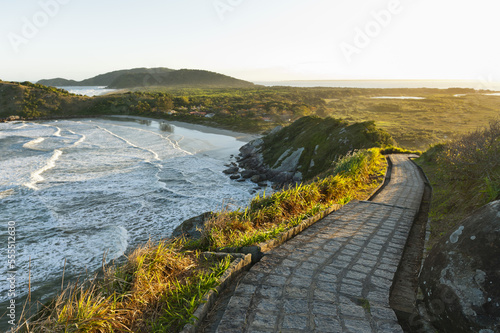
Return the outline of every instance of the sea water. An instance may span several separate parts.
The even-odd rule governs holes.
[[[44,300],[60,288],[63,272],[67,280],[86,272],[93,272],[100,267],[104,256],[106,262],[123,257],[126,252],[139,244],[168,237],[174,228],[184,220],[208,211],[220,209],[226,204],[234,208],[245,206],[251,198],[254,187],[250,182],[235,183],[222,173],[224,166],[245,142],[231,136],[204,132],[154,120],[111,117],[105,118],[40,122],[13,122],[0,124],[0,244],[2,244],[0,298],[2,309],[8,300],[7,234],[9,222],[16,224],[16,300],[27,295],[29,282],[34,298]]]

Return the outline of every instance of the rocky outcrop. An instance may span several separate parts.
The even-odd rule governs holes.
[[[179,238],[183,237],[193,239],[197,239],[201,238],[201,230],[206,222],[215,214],[211,212],[206,212],[200,215],[189,219],[183,222],[173,230],[172,237]]]
[[[377,128],[373,122],[356,123],[350,124],[343,120],[328,118],[324,119],[317,117],[303,117],[286,127],[277,127],[264,137],[253,141],[243,146],[237,159],[241,172],[241,179],[250,179],[256,183],[261,183],[265,180],[273,183],[278,187],[309,180],[326,171],[332,167],[332,163],[338,158],[358,149],[364,149],[392,144],[393,140],[389,134]],[[231,175],[237,173],[234,167],[225,171]]]
[[[420,286],[424,294],[424,300],[432,323],[442,332],[456,333],[463,332],[500,333],[500,201],[495,201],[485,206],[463,221],[457,229],[447,235],[434,247],[425,261],[419,280]]]
[[[301,148],[294,151],[289,150],[282,155],[275,164],[271,167],[264,163],[264,159],[262,149],[264,142],[262,139],[257,139],[240,148],[240,152],[238,160],[239,167],[245,170],[241,172],[241,178],[249,179],[253,182],[258,184],[262,187],[268,185],[262,182],[271,181],[280,187],[295,182],[299,182],[303,179],[301,173],[297,171],[299,164],[299,160],[304,148]]]

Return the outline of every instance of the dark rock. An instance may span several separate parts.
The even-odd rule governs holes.
[[[236,182],[245,182],[246,180],[247,179],[240,178],[236,180],[238,181]]]
[[[419,283],[424,294],[424,301],[433,324],[442,332],[450,333],[469,332],[500,333],[500,201],[495,201],[485,206],[460,223],[460,227],[447,235],[433,248],[426,259],[419,279]]]
[[[240,175],[234,174],[235,175],[231,175],[230,178],[230,179],[235,180],[240,179]]]
[[[259,180],[260,182],[267,181],[268,179],[266,173],[261,173],[263,174],[259,174]]]
[[[223,173],[228,174],[234,174],[238,172],[239,170],[239,168],[237,167],[231,167],[223,171]]]
[[[241,172],[241,177],[246,179],[251,178],[258,173],[254,170],[245,170]]]
[[[259,175],[255,175],[251,177],[251,181],[255,183],[259,183],[261,180]]]
[[[261,150],[258,148],[260,148],[264,142],[261,138],[254,140],[246,144],[240,148],[240,154],[243,158],[249,156],[253,155]]]
[[[268,183],[266,182],[261,182],[257,184],[259,185],[258,186],[262,188],[265,187],[269,186],[268,185]]]
[[[204,225],[214,214],[211,212],[207,212],[197,216],[189,219],[183,222],[173,230],[172,237],[178,238],[183,237],[193,239],[197,239],[201,238],[201,234],[200,230],[202,229]]]

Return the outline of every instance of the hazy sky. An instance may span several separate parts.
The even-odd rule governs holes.
[[[500,17],[500,2],[495,0],[212,0],[1,0],[0,23],[0,79],[17,81],[61,77],[79,80],[114,70],[138,67],[156,67],[205,69],[253,81],[304,79],[470,79],[500,82]]]

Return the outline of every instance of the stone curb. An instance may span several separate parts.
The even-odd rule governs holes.
[[[367,200],[367,201],[371,201],[384,189],[386,185],[390,182],[393,164],[390,158],[390,155],[386,155],[385,157],[387,164],[387,166],[386,171],[384,176],[384,180],[381,185],[378,186],[372,193]]]
[[[220,284],[213,290],[212,290],[205,295],[202,300],[202,304],[197,308],[193,315],[196,318],[194,323],[185,325],[181,332],[182,333],[194,333],[213,306],[217,299],[217,295],[225,289],[229,285],[236,275],[250,266],[252,262],[251,254],[231,253],[232,254],[222,253],[206,252],[201,255],[206,259],[213,258],[218,258],[222,259],[228,256],[235,259],[221,277],[220,280]]]
[[[269,251],[281,245],[294,237],[312,225],[333,212],[338,210],[344,206],[335,204],[330,207],[315,215],[305,220],[293,228],[283,232],[274,239],[252,246],[244,247],[230,247],[217,249],[218,252],[229,253],[243,253],[252,255],[252,262],[256,263],[263,257],[264,253]],[[389,183],[391,177],[392,163],[389,156],[386,156],[387,166],[383,183],[373,190],[373,191],[367,200],[372,200],[376,195],[382,191],[385,186]]]
[[[303,221],[298,225],[288,230],[283,232],[275,238],[258,244],[254,246],[242,247],[232,247],[217,249],[217,252],[206,252],[202,254],[205,258],[215,258],[213,257],[223,258],[230,256],[237,258],[230,266],[220,279],[220,283],[215,290],[210,291],[203,299],[201,304],[193,314],[196,319],[194,323],[186,325],[180,333],[194,333],[217,300],[217,295],[222,292],[237,274],[251,265],[259,261],[263,256],[265,252],[268,252],[293,238],[306,229],[335,211],[339,210],[343,205],[334,204],[330,207]],[[384,177],[384,182],[372,192],[368,200],[372,200],[389,183],[392,167],[392,162],[387,155],[386,160],[388,164]]]
[[[222,253],[238,253],[251,254],[253,263],[257,262],[262,258],[263,254],[275,248],[296,236],[309,227],[333,212],[338,210],[343,206],[336,204],[303,221],[298,225],[280,234],[275,238],[258,244],[253,246],[241,247],[233,247],[223,248],[216,250]]]

